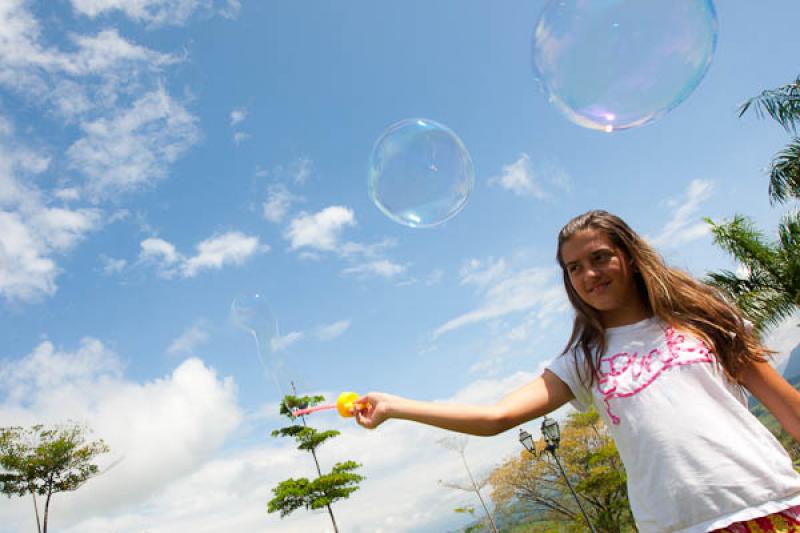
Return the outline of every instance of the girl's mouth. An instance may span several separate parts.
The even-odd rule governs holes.
[[[602,283],[595,286],[587,291],[591,294],[593,294],[596,292],[601,292],[605,291],[610,284],[610,280],[609,282]]]

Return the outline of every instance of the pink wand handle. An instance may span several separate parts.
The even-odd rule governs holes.
[[[337,407],[335,404],[330,404],[326,405],[322,405],[296,410],[292,412],[292,416],[296,417],[301,416],[312,413],[318,411],[334,409]]]

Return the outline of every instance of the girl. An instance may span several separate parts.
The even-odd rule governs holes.
[[[489,407],[421,402],[381,393],[371,393],[358,400],[356,418],[361,426],[373,429],[389,418],[410,420],[468,434],[494,435],[551,412],[569,401],[581,411],[594,404],[611,431],[627,471],[630,504],[640,532],[768,531],[800,531],[800,479],[785,451],[768,430],[748,411],[743,389],[747,389],[771,411],[793,438],[800,439],[800,394],[779,375],[763,357],[771,352],[761,345],[738,310],[722,298],[717,291],[664,264],[659,255],[621,219],[604,211],[590,211],[571,220],[559,233],[557,259],[562,269],[564,285],[575,312],[572,334],[565,349],[537,379]]]

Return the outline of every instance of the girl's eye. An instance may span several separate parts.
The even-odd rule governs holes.
[[[595,255],[594,258],[595,263],[602,264],[606,263],[611,260],[612,256],[613,255],[609,252],[605,251],[604,252],[600,252]]]

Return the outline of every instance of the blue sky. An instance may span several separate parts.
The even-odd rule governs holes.
[[[789,137],[773,122],[737,116],[737,104],[762,90],[791,82],[797,75],[799,4],[782,0],[764,6],[739,0],[718,3],[719,41],[712,65],[698,88],[677,109],[646,127],[608,134],[576,127],[547,102],[531,69],[530,38],[544,1],[272,2],[213,0],[8,0],[0,8],[0,334],[0,425],[80,420],[108,442],[119,464],[77,492],[54,499],[52,522],[64,531],[326,531],[327,515],[301,512],[284,520],[264,512],[271,488],[287,476],[313,475],[311,460],[268,433],[283,422],[276,416],[279,394],[260,368],[252,339],[229,320],[230,304],[239,293],[262,293],[280,325],[273,351],[302,391],[335,397],[342,390],[382,390],[424,399],[490,402],[534,376],[564,345],[571,320],[554,262],[556,232],[571,217],[593,207],[615,212],[653,241],[670,262],[695,274],[737,266],[713,246],[701,220],[747,213],[763,228],[773,228],[783,211],[767,203],[765,167]],[[364,488],[334,508],[345,531],[442,531],[464,522],[452,509],[473,501],[436,483],[463,476],[458,455],[435,444],[444,432],[394,421],[371,433],[331,414],[316,414],[308,422],[344,432],[321,451],[323,467],[351,457],[363,464]],[[471,153],[476,177],[473,195],[459,215],[434,229],[410,229],[386,218],[367,195],[367,165],[372,145],[389,124],[410,117],[427,117],[453,128]],[[480,472],[520,449],[513,431],[493,439],[471,439],[466,455]],[[0,501],[0,530],[27,531],[33,526],[29,500]],[[800,341],[788,325],[772,334],[773,346],[784,351]]]

